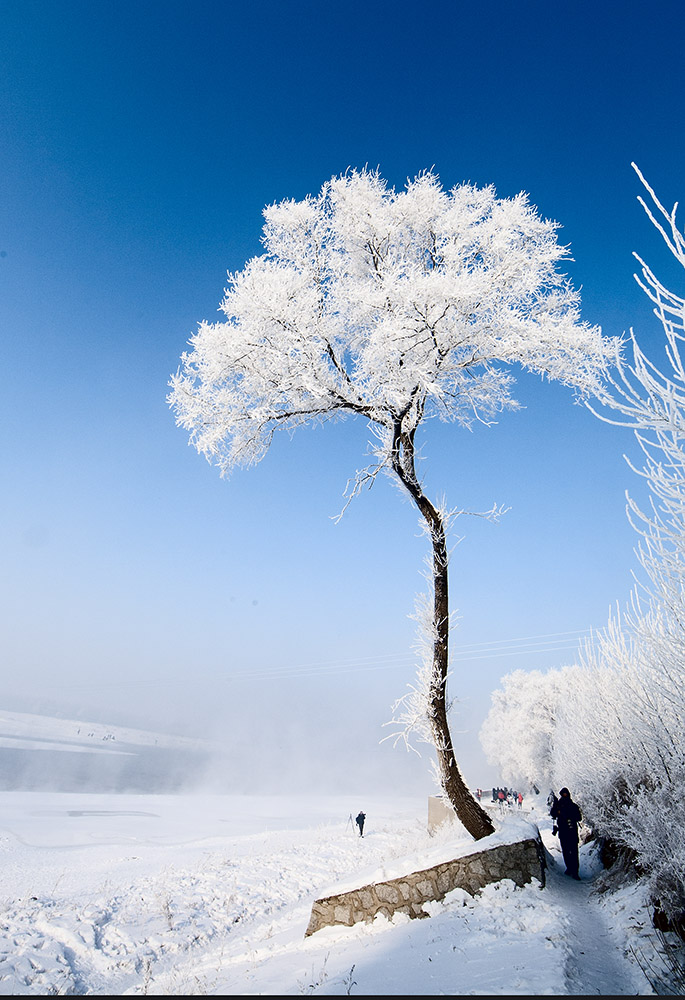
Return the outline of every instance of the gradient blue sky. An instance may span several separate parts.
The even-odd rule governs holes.
[[[667,205],[685,196],[682,62],[685,10],[678,0],[645,5],[578,2],[329,2],[100,2],[1,0],[0,54],[1,171],[0,316],[5,362],[2,408],[2,655],[4,704],[192,733],[224,734],[244,767],[258,757],[255,778],[274,763],[306,778],[329,762],[347,780],[367,767],[397,783],[428,788],[425,766],[377,744],[391,703],[412,679],[412,609],[425,551],[414,512],[385,481],[361,496],[335,526],[346,480],[363,461],[367,430],[353,421],[277,439],[265,462],[226,481],[189,447],[165,404],[166,383],[199,319],[215,317],[227,274],[259,251],[263,205],[287,197],[301,198],[347,167],[377,166],[392,185],[433,166],[447,187],[465,180],[494,185],[502,197],[526,190],[543,215],[559,221],[574,258],[567,271],[582,289],[583,317],[615,336],[633,325],[657,362],[663,357],[662,334],[632,276],[636,249],[667,279],[672,273],[666,253],[635,199],[641,188],[629,164],[634,159]],[[526,409],[487,431],[431,425],[425,441],[427,486],[457,506],[481,510],[496,501],[512,507],[499,526],[463,518],[452,565],[452,600],[462,617],[453,647],[500,642],[507,654],[455,662],[457,748],[472,785],[493,779],[477,748],[477,732],[500,675],[514,668],[544,668],[573,660],[554,637],[544,653],[517,654],[509,640],[600,627],[630,593],[635,540],[624,515],[624,490],[640,490],[621,455],[633,447],[629,432],[601,424],[563,389],[524,376],[518,394]]]

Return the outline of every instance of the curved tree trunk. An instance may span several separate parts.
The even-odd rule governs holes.
[[[433,619],[434,628],[433,663],[429,693],[429,716],[443,789],[463,826],[477,840],[495,832],[492,821],[470,792],[459,769],[453,749],[448,723],[446,691],[449,657],[448,555],[444,522],[440,513],[425,495],[415,473],[413,435],[401,434],[398,427],[393,450],[393,468],[415,503],[428,525],[433,551],[432,565],[434,602]]]

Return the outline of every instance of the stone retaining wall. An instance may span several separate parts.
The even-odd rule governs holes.
[[[537,877],[544,887],[546,865],[543,846],[539,837],[498,846],[449,861],[387,881],[366,885],[353,890],[322,898],[314,902],[305,938],[325,926],[340,925],[351,926],[357,922],[371,921],[379,912],[389,918],[396,912],[406,913],[411,917],[427,916],[422,906],[425,902],[443,899],[446,894],[457,887],[473,894],[488,884],[509,877],[520,887]]]

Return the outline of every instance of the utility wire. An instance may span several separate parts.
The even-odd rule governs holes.
[[[242,680],[263,680],[315,676],[324,677],[395,669],[399,667],[410,667],[416,663],[418,654],[411,651],[315,661],[304,664],[280,665],[244,669],[219,675],[211,674],[212,683],[229,683]],[[583,646],[593,644],[603,633],[604,629],[585,628],[580,629],[526,636],[522,637],[453,645],[450,656],[450,665],[486,659],[567,651],[576,652]],[[136,679],[136,687],[157,686],[159,680],[152,677],[148,680]],[[127,686],[127,681],[97,682],[98,688]],[[163,681],[166,687],[183,682],[179,679],[166,677]],[[93,685],[86,683],[66,684],[67,687],[87,688]],[[195,679],[200,680],[202,676],[195,673]],[[59,686],[62,690],[66,687],[62,682]]]
[[[263,679],[285,677],[327,676],[392,669],[401,665],[406,665],[416,661],[416,655],[409,653],[383,654],[376,657],[345,659],[287,666],[264,667],[227,674],[223,679],[227,681],[245,679]],[[464,644],[455,648],[450,658],[450,663],[458,663],[498,657],[566,651],[576,651],[583,645],[592,643],[599,630],[587,629],[580,632],[549,633],[545,635],[572,636],[576,638],[534,642],[535,636],[512,640],[500,640],[489,643]],[[527,645],[515,645],[524,641]]]

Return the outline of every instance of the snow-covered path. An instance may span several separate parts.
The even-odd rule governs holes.
[[[582,881],[578,882],[565,876],[563,862],[558,843],[546,829],[541,834],[553,861],[547,872],[547,892],[564,914],[568,953],[564,972],[566,991],[572,995],[632,995],[650,992],[644,977],[626,957],[623,950],[623,944],[611,930],[608,913],[602,908],[593,892],[592,878],[598,873],[598,869],[587,852],[581,855],[581,871]]]

